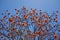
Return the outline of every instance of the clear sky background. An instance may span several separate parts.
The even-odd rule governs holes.
[[[28,8],[26,9],[35,8],[39,10],[41,9],[45,12],[48,12],[50,14],[54,11],[59,10],[60,12],[60,0],[0,0],[0,14],[6,10],[8,9],[9,10],[12,12],[13,15],[14,13],[13,11],[15,7],[16,8],[20,9],[24,6],[26,6]],[[60,13],[59,14],[60,16]],[[60,18],[59,17],[59,19],[60,19]]]

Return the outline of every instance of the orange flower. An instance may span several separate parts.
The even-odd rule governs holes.
[[[18,34],[18,31],[16,31],[16,34]]]
[[[26,7],[24,5],[22,9],[25,10],[26,10]]]
[[[45,13],[41,16],[44,18],[46,18],[47,17]]]
[[[60,38],[58,39],[59,40],[60,40]]]
[[[55,39],[59,37],[58,36],[57,34],[54,34],[54,37]]]
[[[28,23],[24,22],[20,24],[23,26],[27,26],[27,24]]]
[[[43,23],[44,21],[45,20],[40,20],[37,22]]]
[[[38,28],[39,27],[42,25],[39,21],[37,24]]]
[[[40,32],[36,31],[35,30],[35,34],[40,34]]]
[[[44,36],[44,30],[42,29],[40,29],[40,35],[43,36]]]
[[[15,19],[14,21],[13,19],[12,23],[16,23]]]
[[[35,20],[33,16],[32,18],[30,19],[34,21]]]
[[[14,23],[16,22],[13,18],[9,18],[8,21]]]
[[[16,29],[16,28],[12,28],[11,31],[17,30]]]
[[[28,18],[28,16],[27,15],[22,16],[25,17],[23,18],[27,20]]]
[[[48,20],[44,20],[45,23],[49,21]]]
[[[32,10],[33,13],[35,14],[36,13],[36,9]]]
[[[29,14],[31,17],[33,13],[30,11]]]
[[[11,22],[14,20],[11,18],[8,19],[10,23]]]
[[[7,36],[10,37],[11,35],[12,34],[8,33]]]
[[[33,17],[36,19],[38,19],[38,16],[36,15]]]
[[[44,33],[42,32],[39,33],[41,34],[39,35],[44,36]]]

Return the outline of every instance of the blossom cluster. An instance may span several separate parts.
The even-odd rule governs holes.
[[[44,12],[41,10],[37,10],[36,8],[34,9],[31,8],[31,10],[26,10],[28,9],[24,6],[20,9],[15,8],[14,10],[16,14],[17,15],[11,15],[13,14],[8,11],[10,10],[5,10],[7,11],[1,14],[2,16],[2,18],[0,20],[0,40],[60,40],[60,36],[58,34],[60,31],[60,24],[58,22],[58,11],[53,12],[52,15],[50,15],[46,12]],[[57,34],[57,32],[58,32],[58,33]]]

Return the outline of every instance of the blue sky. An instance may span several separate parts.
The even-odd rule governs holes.
[[[11,10],[15,8],[21,8],[22,6],[26,6],[28,8],[26,9],[34,8],[41,9],[47,11],[60,10],[60,4],[59,6],[60,2],[59,4],[60,0],[0,0],[0,11],[8,9]]]

